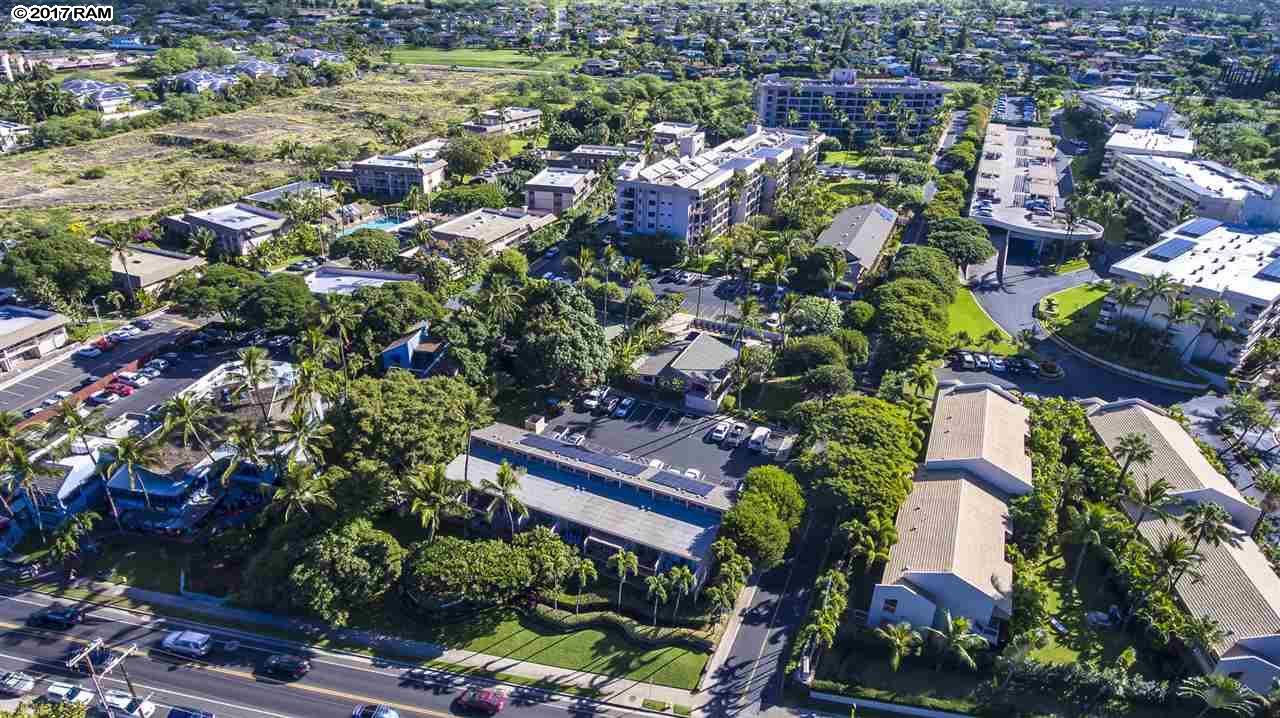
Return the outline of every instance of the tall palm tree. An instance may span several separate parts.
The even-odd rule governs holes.
[[[295,513],[311,516],[314,510],[321,507],[331,509],[337,508],[330,484],[317,470],[314,465],[296,463],[289,460],[275,487],[268,510],[281,515],[283,520],[287,524]]]
[[[110,245],[109,250],[114,253],[121,263],[126,278],[125,289],[130,299],[130,303],[134,304],[135,294],[134,278],[129,268],[128,256],[131,252],[132,238],[124,231],[109,232],[106,238]]]
[[[1131,432],[1121,436],[1115,448],[1112,453],[1115,460],[1120,462],[1121,470],[1118,478],[1120,482],[1124,482],[1132,466],[1137,465],[1146,466],[1154,457],[1154,452],[1146,436],[1138,433]]]
[[[521,478],[525,472],[524,467],[514,467],[508,462],[503,460],[494,479],[485,478],[481,480],[480,488],[494,496],[494,500],[490,506],[487,518],[491,523],[496,510],[500,505],[508,518],[512,536],[515,535],[514,519],[518,516],[523,519],[528,516],[528,509],[521,501],[518,496]]]
[[[666,603],[669,599],[668,586],[666,579],[660,575],[651,575],[646,578],[646,587],[647,597],[653,601],[653,626],[656,627],[659,606]]]
[[[919,361],[909,368],[905,381],[905,385],[913,390],[917,395],[928,396],[932,394],[937,381],[931,366],[923,361]]]
[[[481,304],[485,309],[489,319],[500,326],[505,327],[511,323],[519,313],[523,300],[522,292],[519,287],[502,277],[497,277],[484,289],[481,298]]]
[[[938,660],[935,668],[940,669],[943,661],[949,656],[972,671],[977,669],[974,653],[989,646],[988,641],[970,630],[970,621],[964,617],[953,618],[949,610],[943,610],[942,628],[925,627],[925,631],[938,642]]]
[[[626,302],[624,309],[624,326],[630,327],[629,319],[633,294],[646,275],[642,262],[637,259],[632,259],[624,264],[621,270],[621,274],[628,287]],[[699,286],[699,305],[697,311],[700,311],[701,280]]]
[[[1202,709],[1195,718],[1202,718],[1210,711],[1225,711],[1243,718],[1249,718],[1261,701],[1256,693],[1235,679],[1223,674],[1214,674],[1186,678],[1176,691],[1180,697],[1198,699],[1205,704]]]
[[[1080,575],[1090,547],[1105,550],[1107,534],[1116,527],[1115,514],[1107,507],[1100,503],[1091,503],[1086,505],[1084,512],[1077,510],[1074,506],[1068,508],[1069,528],[1063,537],[1064,541],[1077,546],[1079,551],[1073,573],[1072,586],[1078,585]]]
[[[124,468],[128,477],[131,490],[141,488],[147,508],[151,510],[151,503],[145,481],[140,479],[137,470],[159,460],[159,452],[155,445],[140,437],[129,436],[120,440],[113,449],[114,457],[109,474],[114,475],[120,468]]]
[[[490,419],[490,407],[487,401],[479,395],[473,395],[468,398],[464,399],[461,408],[462,418],[466,426],[466,432],[465,436],[466,444],[462,449],[464,456],[464,472],[463,481],[470,488],[469,464],[471,440],[474,429],[481,423]]]
[[[902,658],[917,653],[923,642],[921,634],[913,628],[909,622],[898,622],[876,628],[874,634],[889,646],[890,652],[889,662],[891,669],[895,673],[899,670]]]
[[[46,541],[41,513],[38,499],[41,491],[37,485],[37,479],[55,476],[57,472],[53,467],[42,461],[37,460],[33,461],[27,451],[19,448],[12,451],[4,461],[4,468],[11,473],[26,496],[30,511],[39,531],[42,543]]]
[[[250,346],[239,351],[240,370],[243,375],[242,381],[244,386],[248,387],[252,393],[252,402],[258,406],[262,413],[264,425],[270,422],[268,407],[271,401],[264,402],[261,397],[261,389],[271,378],[270,356],[263,347]]]
[[[1195,580],[1199,580],[1198,568],[1204,559],[1192,546],[1191,542],[1183,536],[1170,533],[1162,537],[1152,550],[1150,556],[1158,574],[1165,578],[1168,592],[1173,593],[1176,583],[1183,575],[1189,575]]]
[[[1187,646],[1200,651],[1206,656],[1212,655],[1216,646],[1227,638],[1231,634],[1223,628],[1217,620],[1207,615],[1197,617],[1193,615],[1186,618],[1179,632],[1179,637]]]
[[[618,598],[618,606],[621,607],[622,589],[626,582],[628,575],[637,575],[639,568],[638,558],[636,554],[624,549],[620,549],[610,556],[607,562],[617,575],[619,579]]]
[[[672,614],[673,619],[677,616],[680,602],[683,597],[692,591],[696,583],[696,579],[692,571],[686,565],[677,565],[668,570],[665,577],[668,587],[675,592],[675,602]]]
[[[597,266],[597,261],[595,251],[589,247],[584,246],[579,249],[578,255],[567,257],[564,261],[564,265],[576,278],[579,282],[586,277],[594,273]]]
[[[91,532],[95,524],[101,519],[100,515],[92,511],[81,511],[71,516],[55,533],[53,542],[50,546],[49,556],[55,563],[64,564],[80,552],[80,541]]]
[[[332,425],[325,423],[317,414],[298,404],[292,410],[287,418],[276,426],[275,430],[278,445],[293,445],[288,458],[299,461],[305,460],[316,465],[322,465],[324,461],[324,452],[329,446],[329,436],[334,430]]]
[[[347,381],[351,381],[350,365],[348,349],[351,339],[351,334],[359,320],[359,316],[354,303],[346,298],[331,295],[327,301],[323,311],[322,323],[326,331],[332,331],[336,337],[344,375]]]
[[[1221,327],[1234,317],[1234,309],[1228,302],[1220,298],[1215,298],[1201,301],[1197,304],[1196,316],[1201,322],[1196,333],[1183,351],[1181,358],[1185,361],[1186,357],[1192,353],[1199,338],[1206,333],[1210,332],[1212,328]]]
[[[585,588],[590,582],[595,582],[598,578],[598,573],[594,563],[591,559],[584,557],[576,559],[573,566],[572,573],[576,580],[578,585],[578,589],[575,599],[575,614],[579,613],[581,595]]]
[[[237,421],[231,425],[227,433],[225,448],[231,449],[231,454],[220,477],[221,483],[225,486],[243,463],[251,465],[256,469],[260,466],[262,456],[269,451],[259,426],[255,422],[245,421]]]
[[[1148,476],[1142,486],[1134,486],[1126,498],[1140,509],[1133,522],[1135,529],[1150,515],[1162,521],[1168,521],[1172,516],[1168,509],[1177,502],[1172,492],[1172,486],[1169,481],[1163,478],[1152,480]]]
[[[1192,548],[1196,552],[1203,542],[1215,547],[1225,543],[1237,547],[1242,540],[1231,522],[1231,516],[1220,504],[1209,502],[1200,502],[1192,505],[1183,513],[1181,521],[1182,528],[1194,542]]]
[[[1120,316],[1124,316],[1127,309],[1137,306],[1142,301],[1143,295],[1142,290],[1131,284],[1126,284],[1119,287],[1112,292],[1110,296],[1118,307]],[[1109,344],[1116,342],[1121,333],[1118,327],[1113,327],[1113,333]]]
[[[162,435],[169,436],[175,431],[180,431],[183,446],[189,446],[194,441],[201,449],[212,464],[214,459],[209,446],[204,437],[214,435],[214,431],[208,423],[218,412],[208,399],[185,394],[178,394],[165,403],[163,410],[163,422]]]
[[[1162,339],[1154,349],[1154,353],[1159,353],[1172,341],[1173,327],[1183,325],[1192,322],[1196,315],[1196,304],[1189,299],[1173,298],[1167,305],[1165,311],[1157,315],[1165,319],[1166,323],[1162,335]]]
[[[79,439],[87,455],[92,453],[88,437],[102,432],[106,422],[101,408],[96,408],[82,416],[76,405],[70,400],[60,402],[56,407],[53,419],[56,426],[66,434],[69,443],[74,443]]]
[[[467,505],[463,498],[466,486],[461,482],[448,479],[443,464],[415,466],[402,481],[402,490],[408,499],[410,513],[418,517],[421,524],[428,532],[428,543],[432,542],[442,519],[448,516],[463,516],[467,510]]]

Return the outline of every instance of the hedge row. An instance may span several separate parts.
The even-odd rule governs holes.
[[[592,628],[623,631],[628,640],[650,647],[682,646],[693,650],[711,652],[715,647],[713,636],[683,628],[652,627],[614,613],[596,612],[575,614],[567,611],[559,611],[541,604],[536,604],[529,612],[528,616],[560,630],[574,631]]]

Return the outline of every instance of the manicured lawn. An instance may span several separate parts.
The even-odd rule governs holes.
[[[1085,258],[1076,258],[1067,261],[1060,265],[1055,271],[1056,274],[1065,274],[1089,268],[1089,261]]]
[[[102,335],[125,323],[120,320],[103,320],[102,322],[94,321],[90,321],[83,324],[72,326],[68,331],[68,337],[73,341],[85,341]]]
[[[823,161],[825,164],[829,164],[855,168],[859,166],[865,157],[863,154],[855,151],[833,151],[825,154]]]
[[[979,305],[969,289],[963,287],[958,291],[955,299],[948,308],[948,332],[952,337],[962,331],[967,333],[973,340],[972,348],[987,349],[980,339],[991,329],[997,329],[1006,340],[990,348],[993,353],[1004,354],[1015,354],[1018,348],[1011,342],[1008,333],[995,324]]]
[[[580,59],[561,54],[550,54],[540,61],[529,55],[525,55],[509,49],[463,49],[447,50],[436,48],[403,48],[392,51],[392,60],[399,63],[414,64],[453,65],[480,67],[531,69],[554,71],[568,70],[579,63]]]
[[[804,399],[799,380],[797,377],[769,379],[762,388],[759,384],[752,383],[742,391],[742,408],[763,411],[767,413],[784,413],[793,406]]]

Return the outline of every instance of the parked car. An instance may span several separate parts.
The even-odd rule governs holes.
[[[357,705],[352,712],[352,718],[400,718],[399,713],[389,706],[380,704],[368,704],[364,705]]]
[[[753,451],[758,452],[762,452],[771,434],[771,430],[766,427],[761,426],[754,430],[748,443],[748,448]]]
[[[170,708],[167,718],[217,718],[214,713],[195,708],[175,706]]]
[[[580,433],[567,433],[561,437],[561,441],[565,444],[571,446],[580,446],[585,443],[586,437]]]
[[[35,612],[28,617],[28,625],[44,628],[69,629],[82,623],[84,619],[84,612],[80,609],[56,604]]]
[[[174,631],[167,634],[161,642],[161,647],[165,650],[182,655],[194,657],[202,657],[207,655],[211,652],[213,645],[212,637],[208,634],[188,630],[186,631]]]
[[[119,372],[116,377],[116,382],[127,384],[131,386],[138,387],[144,386],[150,383],[150,379],[137,372]]]
[[[480,712],[490,715],[494,715],[504,709],[508,699],[506,693],[498,688],[473,688],[468,689],[457,698],[457,705],[460,710]]]
[[[991,371],[999,373],[1004,373],[1008,368],[1005,361],[1002,357],[994,356],[990,358]]]
[[[609,391],[609,387],[597,387],[590,390],[585,396],[582,403],[584,408],[590,410],[594,410],[607,395]]]
[[[104,692],[103,696],[109,708],[108,717],[113,718],[120,716],[127,716],[131,718],[150,718],[156,711],[156,704],[145,698],[137,698],[128,692],[116,689],[112,689]]]
[[[135,392],[135,388],[127,384],[119,383],[113,383],[106,387],[106,391],[113,393],[121,397],[126,397],[130,396]]]
[[[306,675],[311,669],[311,665],[308,659],[299,656],[286,654],[273,654],[266,659],[261,668],[261,673],[288,680],[297,680]]]
[[[976,368],[984,371],[990,368],[990,362],[987,356],[980,354],[975,354],[974,357]]]
[[[710,433],[709,437],[711,442],[718,443],[724,440],[732,427],[731,423],[727,421],[722,421],[717,423]]]
[[[33,676],[19,671],[11,671],[0,675],[0,695],[12,697],[19,697],[28,694],[35,688],[36,680]]]
[[[49,684],[43,696],[45,702],[56,704],[72,704],[89,706],[95,699],[93,691],[72,683],[56,681]]]
[[[137,319],[132,323],[137,327],[142,330],[150,330],[154,325],[154,321],[147,319]]]
[[[703,475],[702,470],[695,468],[688,468],[684,473],[684,477],[695,480],[701,480]]]
[[[92,346],[103,352],[112,350],[117,345],[107,337],[102,337],[94,342]]]
[[[663,470],[665,466],[665,462],[658,459],[652,459],[648,461],[648,466],[655,469],[659,471]]]
[[[607,416],[611,415],[621,401],[617,397],[613,397],[606,400],[601,403],[596,412],[597,413]]]
[[[552,246],[545,251],[543,256],[547,258],[552,258],[558,255],[560,251],[559,246]]]
[[[91,404],[96,405],[107,405],[115,403],[120,397],[108,388],[97,392],[89,396],[87,401]]]
[[[149,368],[154,368],[158,370],[163,371],[169,368],[170,364],[168,360],[161,358],[155,358],[147,362],[146,367]]]
[[[99,356],[102,354],[102,350],[94,346],[86,346],[76,351],[76,355],[83,358],[94,358]]]
[[[724,442],[730,447],[736,447],[740,445],[745,438],[748,427],[745,423],[738,422],[734,423]]]
[[[619,403],[617,407],[613,412],[613,416],[616,418],[625,418],[635,403],[634,399],[631,397],[624,397]]]

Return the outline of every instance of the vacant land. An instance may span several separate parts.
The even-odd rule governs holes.
[[[560,54],[552,54],[545,56],[542,60],[508,49],[495,50],[483,49],[462,49],[448,50],[436,48],[418,48],[392,50],[392,61],[408,64],[454,65],[476,67],[508,68],[530,70],[555,71],[566,71],[577,65],[580,60],[571,56]]]
[[[507,81],[490,75],[421,70],[402,74],[373,75],[340,87],[310,90],[290,98],[272,100],[252,108],[199,121],[179,123],[152,130],[136,131],[76,146],[21,154],[0,159],[0,218],[8,210],[61,207],[95,219],[119,219],[148,214],[184,203],[184,197],[176,193],[169,178],[179,169],[188,168],[196,173],[198,193],[219,188],[234,196],[299,178],[304,168],[290,163],[267,159],[247,162],[198,156],[189,149],[155,142],[157,134],[256,147],[264,158],[280,140],[295,140],[309,147],[344,140],[360,144],[381,141],[362,121],[369,112],[402,119],[417,129],[412,139],[426,139],[445,121],[466,119],[472,106],[494,106]],[[89,166],[106,168],[106,177],[96,180],[78,179]]]

